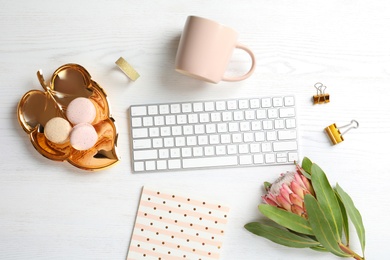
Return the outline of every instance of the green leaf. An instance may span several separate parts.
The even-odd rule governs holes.
[[[304,218],[298,215],[276,207],[269,205],[265,204],[261,204],[259,207],[259,211],[264,215],[278,224],[296,232],[308,235],[313,235],[313,232],[308,221]]]
[[[302,237],[282,229],[266,225],[257,222],[253,222],[245,225],[246,229],[256,235],[261,236],[281,245],[297,248],[301,248],[314,247],[320,245],[319,242],[307,237]]]
[[[338,202],[334,191],[330,185],[328,180],[325,174],[319,166],[313,163],[311,168],[312,174],[312,183],[318,202],[325,214],[325,215],[331,226],[335,231],[336,240],[341,242],[342,233],[342,229],[343,219],[340,207]]]
[[[361,247],[364,254],[365,246],[365,230],[360,212],[358,210],[355,206],[350,196],[337,184],[336,187],[337,194],[340,196],[341,201],[342,201],[349,216],[356,229],[361,245]]]
[[[304,157],[302,161],[302,167],[305,172],[309,174],[311,174],[311,171],[312,163],[310,159],[306,157]]]
[[[343,228],[345,236],[346,242],[346,244],[349,244],[349,238],[350,240],[349,233],[349,227],[348,216],[344,205],[339,195],[336,192],[336,196],[338,200],[342,215],[343,219]]]
[[[340,241],[337,235],[335,228],[329,221],[317,200],[313,196],[309,194],[305,196],[304,200],[309,219],[310,224],[315,235],[317,239],[322,245],[324,247],[329,251],[338,256],[347,257],[345,256],[350,256],[342,251],[339,246]]]
[[[324,252],[329,252],[327,249],[322,246],[317,246],[315,247],[311,247],[309,248],[315,251]]]
[[[267,192],[271,187],[273,185],[271,183],[266,181],[265,183],[264,181],[264,187]]]

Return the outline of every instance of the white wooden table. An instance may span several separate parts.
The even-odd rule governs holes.
[[[141,189],[146,184],[222,201],[232,206],[222,252],[223,259],[337,259],[334,255],[307,250],[285,248],[249,233],[243,228],[244,224],[263,218],[257,210],[264,180],[273,181],[281,172],[292,170],[293,166],[259,167],[143,174],[132,174],[130,164],[129,129],[128,107],[133,104],[184,101],[203,99],[295,94],[299,113],[300,155],[309,157],[324,169],[333,185],[337,182],[351,195],[362,214],[367,234],[366,255],[368,259],[385,259],[390,233],[388,218],[390,211],[389,193],[390,76],[390,1],[266,1],[262,0],[242,1],[90,1],[0,1],[0,141],[2,150],[0,158],[0,259],[125,259],[129,244]],[[47,80],[57,67],[71,62],[83,65],[108,94],[119,133],[118,151],[122,161],[113,168],[95,173],[85,173],[66,163],[53,162],[38,154],[17,122],[16,106],[23,94],[31,89],[40,89],[35,71],[42,69]],[[206,84],[174,72],[174,60],[180,34],[187,15],[198,15],[215,20],[235,28],[240,34],[240,41],[253,49],[257,59],[257,67],[254,75],[245,81],[234,83]],[[331,123],[344,124],[355,118],[360,124],[359,129],[348,132],[343,143],[332,147],[323,131]],[[326,84],[331,100],[329,104],[312,106],[311,99],[316,81]],[[115,61],[121,56],[128,60],[142,76],[135,82],[130,82],[123,73],[116,68]],[[246,71],[249,58],[242,52],[236,51],[228,72],[237,73]],[[359,251],[358,239],[354,234],[352,247]]]

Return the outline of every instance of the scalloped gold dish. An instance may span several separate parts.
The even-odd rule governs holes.
[[[21,99],[18,105],[17,112],[18,120],[24,131],[28,134],[33,145],[38,152],[49,159],[57,161],[67,161],[71,164],[83,170],[101,170],[113,165],[119,160],[115,150],[118,135],[114,124],[114,120],[111,116],[106,94],[102,88],[93,80],[87,70],[78,64],[66,64],[57,69],[53,74],[49,85],[46,84],[41,71],[36,72],[44,91],[32,90],[26,93]],[[95,104],[96,110],[96,118],[91,124],[95,129],[98,135],[98,139],[95,145],[91,148],[87,150],[81,151],[75,149],[71,146],[69,141],[63,144],[56,144],[48,140],[44,134],[44,127],[48,121],[54,117],[61,117],[67,120],[66,115],[66,109],[69,103],[77,97],[83,97],[88,98]]]

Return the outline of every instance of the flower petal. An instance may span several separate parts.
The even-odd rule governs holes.
[[[301,199],[304,199],[304,189],[306,188],[301,187],[297,182],[293,181],[292,183],[291,181],[291,188],[293,192],[294,193],[298,195]]]
[[[291,193],[290,196],[290,200],[293,205],[296,205],[302,208],[303,208],[303,201],[297,194]]]
[[[305,218],[307,218],[307,214],[305,210],[301,207],[297,205],[292,205],[291,208],[291,212],[295,213],[296,214]]]
[[[304,183],[306,188],[313,196],[315,195],[314,190],[312,186],[310,181],[304,176],[303,175],[301,176],[303,183]]]
[[[282,195],[278,195],[277,197],[276,195],[277,202],[286,210],[291,212],[291,205]]]
[[[305,185],[302,180],[301,176],[304,176],[302,175],[297,173],[297,174],[294,175],[295,179],[294,177],[295,180],[301,187],[306,188]]]
[[[279,206],[278,203],[271,198],[267,196],[263,196],[262,198],[265,203],[272,206],[277,206],[275,207]]]

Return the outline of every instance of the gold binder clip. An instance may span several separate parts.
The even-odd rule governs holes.
[[[327,103],[330,101],[330,97],[329,94],[325,93],[326,86],[319,82],[314,85],[314,86],[317,90],[317,95],[314,95],[313,98],[313,104],[320,104]]]
[[[325,128],[325,130],[331,141],[332,141],[333,145],[335,145],[343,141],[344,141],[343,135],[349,131],[350,129],[359,127],[359,123],[355,120],[352,120],[350,124],[345,125],[338,128],[335,123]],[[345,127],[349,127],[342,133],[341,134],[340,129],[345,128]]]

